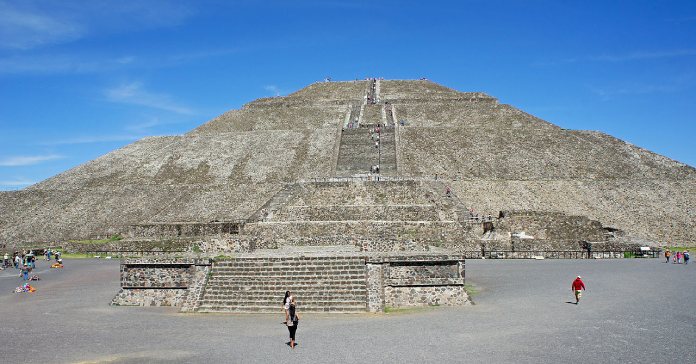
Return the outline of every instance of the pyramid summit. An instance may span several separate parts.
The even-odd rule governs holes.
[[[474,249],[486,244],[513,245],[517,236],[551,249],[563,243],[604,242],[615,232],[637,241],[696,243],[693,232],[696,219],[696,172],[694,168],[599,132],[563,129],[480,92],[460,92],[426,80],[370,80],[315,83],[287,96],[259,99],[224,114],[183,135],[145,138],[20,191],[0,192],[0,244],[60,241],[117,235],[130,238],[195,237],[224,232],[271,241],[331,240],[338,235],[398,241],[444,241],[449,248]]]

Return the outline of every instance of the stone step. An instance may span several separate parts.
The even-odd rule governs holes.
[[[341,276],[361,274],[365,272],[365,267],[359,269],[355,268],[351,269],[323,269],[319,268],[310,270],[304,269],[298,269],[296,270],[280,268],[270,268],[248,269],[215,269],[211,272],[214,274],[231,275],[231,274],[238,275],[257,275],[261,274],[271,276],[305,275],[319,275],[326,276],[330,275]]]
[[[277,313],[282,314],[282,308],[278,306],[246,306],[242,307],[221,305],[219,306],[202,306],[196,311],[201,312],[233,312],[256,313]],[[344,306],[324,307],[308,306],[299,308],[300,313],[306,312],[309,313],[322,312],[345,313],[358,313],[365,312],[367,309],[366,305],[361,306]]]
[[[304,257],[252,257],[219,262],[215,263],[217,265],[242,264],[253,264],[271,262],[269,263],[280,262],[301,262],[305,263],[310,262],[328,263],[343,262],[353,263],[364,262],[364,258],[358,257],[341,257],[308,256]]]
[[[213,271],[211,276],[230,277],[238,277],[242,278],[247,277],[267,277],[271,278],[275,277],[282,278],[302,277],[317,278],[324,278],[333,277],[340,278],[361,276],[364,277],[365,273],[365,269],[360,270],[340,271],[320,271],[322,270],[314,271],[269,271],[265,270],[253,271]]]
[[[265,289],[277,288],[280,290],[284,291],[283,287],[306,288],[316,287],[329,288],[340,288],[351,289],[365,286],[365,279],[345,280],[307,280],[300,282],[295,281],[290,279],[286,280],[267,281],[261,280],[251,281],[244,279],[211,279],[208,284],[208,287],[212,288],[216,286],[225,287],[261,287]]]
[[[334,270],[351,269],[358,269],[363,268],[364,270],[365,265],[363,262],[357,263],[349,263],[341,262],[317,264],[305,264],[304,262],[294,263],[283,263],[270,263],[248,264],[224,265],[215,265],[213,269],[267,269],[275,268],[274,269],[280,268],[294,270],[333,269]]]
[[[263,289],[263,287],[256,287],[249,289],[245,289],[245,287],[216,287],[206,290],[205,295],[228,295],[232,296],[237,295],[243,295],[271,297],[276,297],[283,294],[285,290],[279,289]],[[322,289],[322,287],[314,287],[306,289],[289,289],[290,291],[295,293],[301,297],[327,296],[334,297],[357,295],[365,294],[367,290],[366,287],[350,287],[352,288],[335,287],[335,289]]]
[[[266,277],[210,277],[208,285],[219,285],[247,287],[255,286],[268,287],[284,286],[293,287],[307,287],[319,285],[323,287],[332,287],[337,286],[341,287],[350,286],[363,285],[366,280],[365,276],[357,278],[343,279],[334,278],[326,279],[322,279],[307,277],[300,279],[296,279],[296,277],[290,277],[279,279],[270,279]]]
[[[364,271],[362,275],[337,276],[333,275],[322,276],[316,275],[293,275],[281,276],[253,275],[214,275],[209,279],[210,283],[221,282],[228,282],[226,283],[237,282],[251,284],[270,284],[274,283],[281,284],[286,284],[289,282],[296,282],[296,284],[303,284],[303,282],[311,283],[315,284],[319,282],[333,283],[346,282],[364,282],[366,278]]]
[[[237,295],[225,294],[207,294],[204,298],[204,302],[217,301],[240,302],[256,302],[260,304],[267,302],[273,303],[274,302],[281,303],[282,295],[280,298],[276,295],[271,296],[267,295],[247,295],[241,294]],[[365,302],[366,292],[361,293],[363,294],[356,294],[340,296],[308,296],[302,295],[302,300],[298,302],[308,303],[309,302]]]
[[[245,268],[214,268],[212,271],[213,274],[217,273],[226,274],[252,274],[256,275],[260,274],[277,275],[291,275],[295,274],[300,275],[312,275],[316,274],[327,275],[338,275],[336,276],[364,273],[365,271],[365,265],[361,267],[343,268],[321,267],[317,267],[309,269],[304,269],[289,267],[267,267]]]
[[[298,284],[290,283],[291,281],[264,283],[263,282],[251,283],[242,280],[232,281],[217,280],[210,282],[208,288],[213,289],[217,287],[235,289],[257,289],[269,291],[279,291],[283,292],[286,290],[306,290],[315,288],[319,288],[327,290],[354,289],[363,289],[365,286],[365,280],[359,281],[360,280],[351,281],[332,281],[328,282],[314,281],[307,281],[306,283]]]
[[[233,300],[210,300],[204,299],[200,307],[211,306],[222,306],[249,307],[260,306],[273,308],[277,310],[283,307],[282,302],[275,300],[256,301],[250,300],[241,300],[237,301]],[[301,311],[305,307],[366,307],[366,301],[364,300],[346,301],[347,300],[339,301],[322,300],[308,301],[298,301],[297,306]]]
[[[292,273],[304,273],[311,274],[317,272],[325,272],[325,274],[336,274],[338,275],[348,273],[361,272],[365,272],[365,264],[358,266],[327,266],[305,267],[289,266],[285,267],[281,266],[244,267],[216,267],[212,269],[212,273],[219,272],[263,272],[273,274],[285,272]]]

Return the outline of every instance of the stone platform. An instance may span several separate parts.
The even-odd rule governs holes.
[[[380,254],[343,251],[329,254],[323,252],[242,254],[233,258],[203,259],[171,258],[145,259],[124,259],[121,263],[121,290],[111,303],[114,305],[149,306],[179,306],[182,312],[278,312],[281,308],[284,291],[291,290],[303,312],[380,312],[388,308],[441,305],[446,306],[466,305],[470,302],[464,288],[464,256],[426,253]]]

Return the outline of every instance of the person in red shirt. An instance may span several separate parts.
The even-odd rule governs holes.
[[[585,286],[582,280],[581,281],[581,276],[577,276],[577,277],[572,283],[571,288],[574,292],[575,294],[576,304],[578,304],[581,297],[581,290],[585,290]]]

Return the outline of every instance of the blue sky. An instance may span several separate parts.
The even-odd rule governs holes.
[[[85,162],[146,136],[181,134],[223,112],[260,97],[286,94],[328,76],[340,81],[371,76],[398,79],[426,78],[461,91],[482,91],[562,127],[571,129],[598,130],[695,167],[694,140],[696,129],[696,1],[257,1],[129,1],[117,0],[71,1],[0,0],[0,190],[20,189]]]

